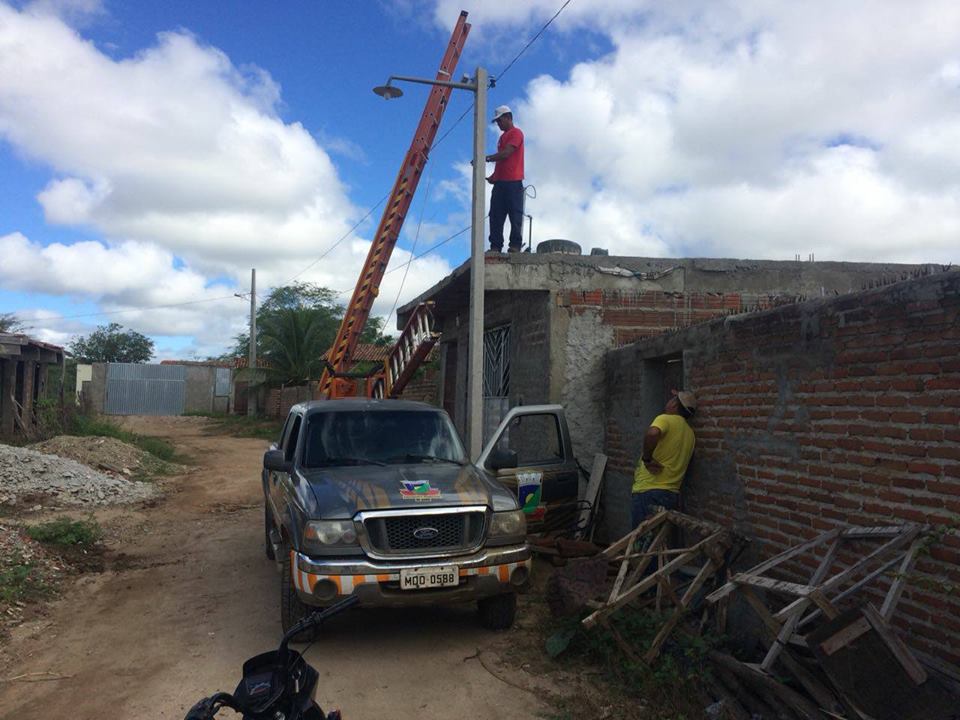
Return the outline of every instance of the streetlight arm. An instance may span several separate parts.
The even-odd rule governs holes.
[[[477,86],[475,82],[471,83],[456,82],[405,76],[391,75],[387,82],[388,85],[395,80],[423,84],[444,86],[459,89],[463,89],[476,92]]]

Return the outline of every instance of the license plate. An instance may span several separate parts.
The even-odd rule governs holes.
[[[416,590],[430,588],[458,586],[459,581],[459,572],[457,566],[444,566],[439,567],[400,569],[400,588],[404,590]]]

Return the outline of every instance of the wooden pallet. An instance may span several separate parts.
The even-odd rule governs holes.
[[[774,638],[760,666],[768,674],[787,643],[807,646],[801,631],[820,615],[832,620],[839,614],[837,603],[855,594],[884,574],[894,574],[879,613],[888,622],[899,600],[920,548],[926,541],[927,525],[906,524],[894,526],[870,527],[839,527],[785,551],[745,572],[734,575],[727,584],[710,594],[706,599],[712,603],[724,601],[735,592],[740,593],[758,615]],[[789,582],[773,578],[767,574],[788,561],[794,559],[825,546],[825,553],[807,583]],[[843,546],[855,542],[874,542],[880,545],[849,566],[828,577]],[[775,598],[787,598],[786,603],[778,609],[771,608]],[[766,603],[758,591],[766,596]]]
[[[734,542],[731,533],[720,526],[673,511],[665,510],[641,524],[628,534],[608,547],[601,555],[619,569],[608,596],[604,602],[589,603],[595,611],[581,621],[584,627],[589,628],[599,624],[609,629],[620,646],[631,657],[650,663],[657,657],[663,644],[673,629],[690,607],[702,587],[718,573],[724,564],[724,555]],[[673,610],[641,658],[628,645],[608,621],[609,616],[655,587],[656,591],[655,603],[658,612],[672,605]],[[668,543],[673,534],[679,535],[681,531],[700,539],[687,547],[669,548]],[[691,565],[698,569],[691,582],[683,573]],[[648,535],[653,536],[648,545],[641,540]]]

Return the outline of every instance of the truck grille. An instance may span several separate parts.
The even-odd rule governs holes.
[[[372,549],[379,554],[390,555],[427,555],[434,553],[468,552],[478,547],[482,541],[485,516],[483,512],[375,517],[366,518],[364,523]]]

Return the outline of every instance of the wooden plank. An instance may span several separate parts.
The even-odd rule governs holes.
[[[775,661],[783,648],[792,636],[804,610],[808,607],[811,602],[809,598],[801,598],[795,603],[800,603],[794,611],[793,615],[786,618],[784,623],[774,642],[771,645],[761,664],[762,669],[766,672],[770,672]]]
[[[894,537],[868,555],[823,583],[820,589],[824,592],[828,592],[862,570],[866,566],[879,557],[912,542],[919,531],[919,526],[914,526],[912,530]],[[774,616],[779,620],[784,620],[794,612],[796,607],[800,605],[802,598],[782,609]]]
[[[832,708],[839,709],[841,706],[833,694],[821,683],[792,655],[790,649],[786,648],[780,653],[778,659],[797,679],[815,701],[823,708]],[[752,588],[745,586],[741,588],[741,593],[763,622],[769,640],[774,642],[781,625],[774,620],[769,610]]]
[[[654,529],[666,520],[666,511],[662,511],[656,515],[642,522],[629,533],[612,544],[601,553],[602,556],[609,557],[614,556],[621,550],[627,546],[640,536]]]
[[[869,602],[862,609],[863,614],[875,631],[879,635],[915,684],[920,685],[927,680],[927,673],[899,637],[895,634],[881,615]]]
[[[632,586],[636,581],[647,569],[654,558],[655,554],[659,552],[670,530],[670,523],[665,521],[644,554],[643,558],[636,563],[632,571],[627,575],[626,568],[629,562],[625,561],[621,569],[622,574],[618,574],[618,582],[615,582],[614,589],[610,596],[610,602],[614,602],[617,598],[619,593],[625,582],[627,587]]]
[[[576,539],[583,539],[587,525],[591,525],[587,538],[592,540],[593,532],[593,525],[590,521],[596,513],[596,506],[607,461],[607,456],[599,452],[594,458],[593,464],[585,492],[584,499],[587,503],[585,508],[581,510],[577,523]]]
[[[785,649],[778,658],[784,666],[790,671],[820,708],[822,712],[826,712],[829,716],[831,710],[838,712],[842,711],[843,707],[842,703],[837,697],[832,690],[825,685],[793,655],[790,649]]]
[[[877,577],[885,572],[891,567],[901,561],[902,557],[899,553],[897,555],[866,576],[835,596],[833,602],[837,603],[851,595]],[[799,627],[804,626],[822,614],[820,610],[816,609],[801,620]]]
[[[827,618],[832,619],[838,616],[839,613],[835,606],[828,600],[822,592],[818,589],[813,591],[810,595],[811,599],[823,613]]]
[[[609,622],[608,618],[604,618],[599,621],[604,628],[609,631],[615,642],[628,657],[636,663],[641,663],[642,659],[626,641],[615,627]]]
[[[835,528],[808,541],[785,551],[772,558],[757,565],[746,572],[751,575],[761,575],[779,564],[804,552],[819,546],[836,538],[841,534],[844,528]],[[735,581],[730,582],[712,593],[706,598],[709,602],[713,603],[733,592],[737,585]]]
[[[829,638],[823,641],[819,644],[820,648],[828,655],[832,655],[836,652],[849,644],[870,630],[871,626],[869,622],[865,617],[860,619],[844,628]]]
[[[902,525],[875,527],[855,527],[849,528],[843,531],[842,536],[845,539],[873,539],[887,537],[894,537],[913,530],[918,530],[922,527],[915,523],[906,523]]]
[[[805,720],[821,720],[824,716],[815,704],[799,693],[784,685],[766,673],[752,666],[740,662],[731,656],[712,650],[708,656],[714,663],[733,673],[737,676],[759,687],[776,696],[785,706]]]
[[[611,591],[609,595],[608,602],[614,601],[617,597],[623,582],[629,569],[631,557],[635,547],[636,543],[631,543],[627,547],[620,567]]]
[[[697,518],[672,510],[668,510],[667,515],[669,520],[679,527],[697,532],[702,536],[720,533],[730,533],[727,529],[717,524]]]
[[[811,586],[788,582],[746,573],[740,573],[734,576],[733,581],[743,585],[748,585],[761,588],[769,591],[785,593],[800,597],[806,597],[817,588]]]
[[[650,647],[644,656],[645,663],[652,663],[659,654],[660,648],[676,624],[686,612],[690,602],[695,594],[700,588],[716,571],[713,562],[708,559],[684,594],[674,612],[661,628],[651,643]]]
[[[775,620],[767,607],[760,599],[750,586],[742,586],[741,593],[760,618],[767,629],[771,634],[773,640],[778,635],[782,625]]]
[[[583,627],[590,628],[598,621],[599,614],[612,612],[639,595],[653,587],[658,581],[660,574],[667,574],[697,556],[705,546],[715,541],[716,536],[711,536],[702,540],[692,547],[685,553],[678,556],[656,573],[645,578],[622,594],[615,602],[610,604],[602,610],[593,613],[582,620]]]
[[[683,548],[661,549],[655,551],[647,550],[643,552],[631,554],[631,558],[635,561],[644,557],[659,556],[673,556],[681,554],[687,551],[688,547],[681,547]],[[626,555],[619,555],[614,558],[611,558],[611,562],[620,562]]]
[[[919,534],[906,553],[898,570],[895,578],[880,609],[880,614],[885,620],[889,621],[902,593],[907,579],[914,565],[919,551],[926,541],[926,536]]]

